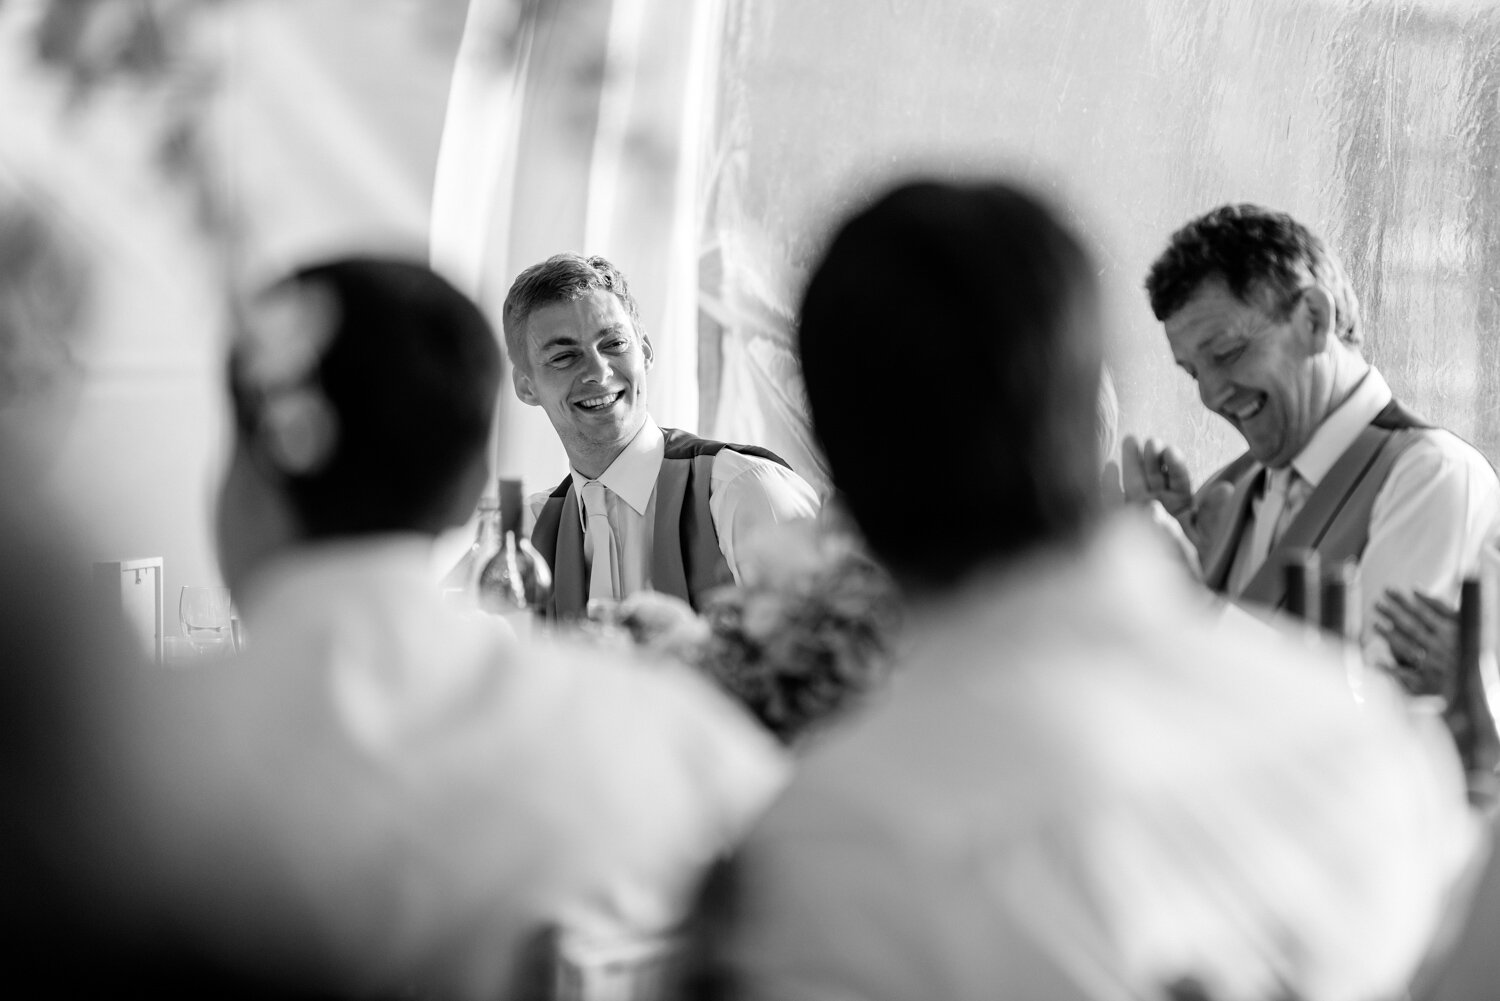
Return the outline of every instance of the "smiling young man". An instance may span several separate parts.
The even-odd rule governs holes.
[[[1178,230],[1150,270],[1145,287],[1178,365],[1196,382],[1204,406],[1231,424],[1246,440],[1247,450],[1195,492],[1182,455],[1153,439],[1126,452],[1127,480],[1135,482],[1137,496],[1158,499],[1198,543],[1206,583],[1243,604],[1275,608],[1282,604],[1282,565],[1290,549],[1314,548],[1325,561],[1357,559],[1363,596],[1364,645],[1367,658],[1390,665],[1394,658],[1373,627],[1375,606],[1388,591],[1418,589],[1454,602],[1463,576],[1476,570],[1481,547],[1500,521],[1500,484],[1488,462],[1467,443],[1408,411],[1395,399],[1381,374],[1363,357],[1357,300],[1336,257],[1315,234],[1287,214],[1244,204],[1219,207]]]
[[[512,284],[503,308],[504,331],[517,398],[546,412],[568,456],[571,473],[550,495],[540,498],[531,540],[553,568],[556,587],[549,614],[564,619],[583,616],[590,599],[619,599],[645,589],[672,594],[697,607],[705,592],[741,579],[738,558],[753,535],[771,523],[816,516],[819,502],[811,488],[776,456],[763,449],[702,439],[681,430],[659,428],[648,413],[648,374],[655,356],[624,275],[604,258],[561,253],[523,271]]]

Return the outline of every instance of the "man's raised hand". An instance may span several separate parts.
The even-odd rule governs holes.
[[[1141,441],[1128,434],[1122,441],[1120,471],[1125,501],[1144,505],[1156,500],[1178,523],[1203,560],[1224,527],[1230,512],[1233,489],[1228,482],[1215,483],[1196,497],[1185,458],[1178,449],[1151,437]]]
[[[1142,443],[1131,434],[1123,438],[1121,453],[1121,471],[1125,497],[1128,502],[1144,504],[1152,500],[1158,501],[1168,513],[1180,521],[1191,515],[1193,503],[1193,488],[1186,462],[1179,450],[1163,444],[1158,438],[1148,438]]]

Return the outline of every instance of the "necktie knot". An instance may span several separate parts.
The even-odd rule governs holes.
[[[1260,505],[1255,517],[1251,553],[1252,559],[1251,566],[1259,566],[1285,533],[1306,495],[1308,483],[1289,465],[1268,471]]]
[[[1290,466],[1280,468],[1271,470],[1270,469],[1265,493],[1268,503],[1273,497],[1277,498],[1276,503],[1283,504],[1289,493],[1291,484],[1296,475],[1294,469]]]
[[[604,485],[596,480],[590,480],[583,483],[581,493],[583,502],[585,507],[586,517],[591,518],[602,515],[606,515],[606,502]]]
[[[1310,483],[1291,466],[1275,471],[1281,474],[1279,486],[1281,496],[1279,517],[1275,528],[1273,542],[1279,539],[1303,505],[1311,488]]]

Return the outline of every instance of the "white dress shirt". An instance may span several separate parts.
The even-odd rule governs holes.
[[[1386,679],[1372,678],[1363,707],[1354,705],[1339,664],[1251,620],[1217,619],[1146,529],[1121,522],[1080,551],[1039,553],[932,605],[911,609],[911,629],[887,697],[807,754],[789,788],[746,841],[725,962],[754,1001],[991,1001],[996,998],[1137,999],[1162,997],[1167,982],[1196,976],[1209,997],[1233,1001],[1289,996],[1345,1001],[1401,996],[1479,839],[1451,744],[1435,719],[1409,717],[1405,701]]]
[[[723,448],[713,459],[710,489],[710,512],[720,549],[736,583],[741,583],[741,557],[754,536],[771,524],[818,516],[819,502],[814,490],[793,471],[772,461]],[[656,508],[655,488],[665,450],[664,432],[650,419],[598,479],[606,488],[608,515],[620,557],[618,573],[622,588],[621,598],[652,587],[651,575]],[[532,524],[548,494],[532,494],[528,504]],[[585,531],[584,548],[586,566],[592,568],[592,540]],[[580,495],[587,478],[573,470],[574,489]],[[580,503],[580,526],[586,528]]]
[[[340,994],[433,996],[478,1001],[510,996],[524,947],[547,925],[560,924],[574,941],[602,946],[670,931],[680,919],[704,868],[732,845],[780,788],[789,768],[783,753],[749,717],[694,672],[636,662],[608,648],[538,640],[518,641],[485,615],[461,615],[444,605],[429,573],[429,538],[389,537],[306,548],[265,567],[241,596],[249,644],[242,658],[157,677],[145,697],[159,790],[169,804],[158,812],[186,897],[202,904],[201,925],[219,927],[245,954],[308,951],[334,970]],[[287,941],[251,944],[252,928]]]
[[[1367,662],[1389,666],[1393,660],[1385,641],[1373,631],[1374,605],[1387,589],[1422,590],[1456,606],[1463,577],[1478,572],[1483,545],[1500,529],[1500,479],[1479,451],[1442,428],[1421,431],[1417,440],[1396,461],[1372,506],[1367,544],[1358,566],[1361,595],[1361,640]],[[1391,389],[1373,366],[1346,401],[1328,416],[1290,466],[1308,486],[1299,499],[1304,501],[1392,397]],[[1228,583],[1230,594],[1239,594],[1260,565],[1248,556],[1254,521],[1244,531]],[[1257,498],[1252,509],[1257,517],[1263,499]]]

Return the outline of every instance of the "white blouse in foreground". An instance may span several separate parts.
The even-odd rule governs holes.
[[[743,859],[741,920],[728,948],[728,964],[756,999],[988,1001],[997,998],[1161,999],[1164,985],[1193,978],[1217,1001],[1269,1001],[1284,997],[1353,1001],[1398,995],[1428,946],[1457,875],[1473,853],[1477,836],[1452,748],[1433,720],[1412,717],[1393,688],[1372,678],[1361,709],[1350,699],[1340,666],[1247,620],[1215,619],[1152,538],[1126,518],[1078,553],[1050,553],[1025,561],[914,617],[915,629],[888,701],[816,749],[748,842]]]

